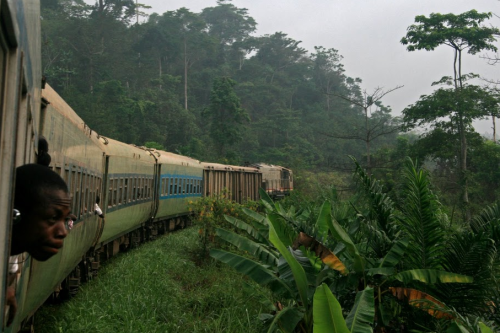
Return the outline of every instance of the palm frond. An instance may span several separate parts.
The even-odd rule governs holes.
[[[408,159],[403,175],[405,180],[403,191],[403,203],[400,208],[402,215],[399,219],[404,232],[409,241],[409,243],[404,262],[408,268],[430,268],[439,269],[443,258],[443,254],[445,234],[439,218],[440,214],[440,204],[430,188],[430,183],[427,172],[421,169],[417,169],[413,162]]]

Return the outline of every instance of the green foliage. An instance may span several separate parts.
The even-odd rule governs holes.
[[[250,210],[248,222],[226,217],[229,222],[245,233],[237,235],[227,232],[217,232],[223,238],[254,259],[220,250],[212,250],[211,255],[237,269],[261,284],[269,287],[287,301],[287,307],[278,308],[275,315],[262,315],[271,331],[278,329],[281,316],[292,316],[296,329],[304,332],[330,330],[341,323],[354,332],[369,332],[374,329],[395,330],[399,322],[411,329],[426,327],[433,329],[451,327],[449,319],[458,318],[461,313],[471,318],[484,318],[484,312],[498,296],[498,289],[492,279],[500,265],[493,242],[486,237],[500,237],[499,228],[488,226],[496,224],[499,210],[493,207],[474,220],[473,231],[465,230],[444,229],[445,214],[441,210],[436,196],[432,193],[428,174],[408,160],[401,178],[403,183],[395,187],[399,190],[397,196],[385,194],[381,183],[372,179],[358,164],[356,174],[360,181],[359,193],[351,203],[354,209],[345,209],[335,196],[314,209],[308,204],[300,209],[274,202],[263,191],[261,204],[266,212],[265,217]],[[332,260],[343,263],[347,268],[339,275]],[[373,240],[373,235],[385,235],[382,244]],[[370,224],[370,228],[359,228],[359,221]],[[284,332],[292,332],[288,326]],[[265,229],[270,233],[266,239]],[[391,197],[397,197],[397,201],[392,201]]]
[[[242,216],[244,219],[243,206],[232,201],[231,201],[229,192],[225,189],[221,194],[216,196],[204,197],[196,201],[188,201],[189,209],[192,213],[191,218],[192,222],[199,228],[200,244],[200,254],[202,257],[206,257],[211,247],[218,243],[216,236],[217,228],[224,227],[232,229],[230,222],[226,221],[226,216],[231,217],[235,217]],[[253,206],[252,203],[248,203],[248,207],[255,210],[257,206]]]
[[[240,132],[242,123],[249,120],[248,115],[241,107],[240,101],[233,88],[236,84],[235,80],[225,77],[214,79],[213,86],[210,97],[210,103],[208,108],[203,112],[210,124],[210,135],[219,152],[219,156],[223,157],[226,153],[226,149],[241,141],[243,139]]]
[[[326,284],[321,284],[316,290],[314,297],[314,333],[325,333],[329,332],[342,333],[350,333],[342,314],[342,310],[339,303]]]
[[[358,109],[329,95],[360,96],[359,79],[352,79],[344,71],[341,56],[337,50],[319,46],[309,55],[299,42],[283,32],[260,36],[254,35],[257,23],[244,8],[239,8],[228,1],[221,1],[196,13],[186,8],[154,14],[135,23],[136,15],[144,17],[140,10],[146,5],[129,0],[108,0],[88,5],[84,1],[48,0],[42,2],[43,70],[49,84],[61,94],[92,129],[103,135],[138,145],[153,141],[171,151],[203,160],[234,164],[263,161],[296,169],[342,167],[348,153],[361,158],[364,150],[362,143],[346,143],[339,139],[322,137],[317,133],[335,133],[347,128],[354,128],[363,120]],[[373,141],[372,151],[392,144],[388,140]]]
[[[485,20],[491,18],[492,13],[478,13],[475,9],[458,15],[450,14],[431,13],[428,18],[422,15],[415,17],[416,24],[409,26],[407,36],[401,39],[401,43],[407,46],[408,51],[412,51],[424,49],[428,51],[434,50],[438,46],[445,44],[455,48],[467,49],[469,54],[475,54],[483,50],[491,50],[496,51],[496,47],[492,44],[496,39],[493,37],[498,33],[498,29],[492,27],[479,25]]]
[[[199,259],[192,255],[199,248],[196,227],[166,235],[117,257],[102,266],[98,278],[82,286],[79,292],[71,301],[56,305],[43,306],[36,316],[35,325],[37,332],[45,333],[62,332],[72,333],[81,332],[129,332],[146,333],[183,332],[262,332],[263,326],[257,315],[263,311],[268,311],[270,306],[261,302],[272,295],[249,279],[242,279],[240,274],[229,267],[215,262],[209,262],[199,265]]]

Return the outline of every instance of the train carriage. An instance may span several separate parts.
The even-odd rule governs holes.
[[[230,190],[232,186],[232,167],[223,164],[202,162],[202,164],[204,171],[203,180],[203,184],[204,196],[212,196],[221,195],[225,189]]]
[[[293,189],[293,175],[292,170],[280,166],[263,163],[257,163],[252,165],[261,171],[262,175],[262,183],[261,187],[273,198],[281,198],[289,194]]]
[[[82,255],[90,249],[95,243],[101,224],[94,212],[95,197],[100,193],[102,185],[103,167],[103,155],[99,145],[97,133],[91,131],[85,124],[51,87],[46,85],[42,95],[43,105],[41,121],[41,134],[45,136],[50,145],[51,162],[50,167],[62,177],[66,182],[72,198],[72,212],[77,218],[71,231],[65,241],[65,245],[58,254],[44,262],[30,261],[25,264],[30,267],[29,280],[23,273],[21,280],[27,291],[20,294],[26,299],[20,299],[19,304],[17,320],[31,316],[34,312],[59,286],[82,260]],[[14,322],[14,327],[21,323]]]
[[[232,177],[231,186],[229,189],[231,194],[231,200],[240,203],[250,200],[254,201],[259,199],[259,192],[258,190],[261,185],[262,181],[262,175],[257,168],[253,167],[235,166],[230,166],[232,170],[231,171],[231,179]]]
[[[194,201],[198,199],[202,196],[203,181],[203,167],[199,161],[191,158],[163,151],[155,151],[158,157],[159,172],[158,201],[158,207],[153,221],[164,221],[169,220],[168,230],[172,230],[184,221],[179,218],[187,215],[189,211],[187,206],[189,201]]]
[[[154,193],[156,174],[156,160],[152,153],[143,149],[111,139],[100,137],[105,157],[105,192],[101,202],[101,206],[105,215],[105,224],[97,248],[113,241],[112,245],[107,248],[109,256],[117,253],[121,244],[128,245],[131,240],[125,235],[137,229],[151,218],[154,205]],[[134,237],[143,237],[143,235],[134,235]]]

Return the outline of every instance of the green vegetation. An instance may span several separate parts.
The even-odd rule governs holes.
[[[282,31],[262,36],[253,35],[257,24],[245,8],[238,8],[228,0],[222,0],[196,14],[185,8],[141,18],[142,23],[136,24],[136,2],[129,0],[103,0],[90,5],[82,1],[42,0],[42,52],[43,70],[48,82],[72,107],[92,129],[105,136],[141,146],[153,141],[167,150],[207,161],[239,164],[262,161],[294,168],[328,168],[348,163],[348,153],[361,160],[366,151],[363,140],[348,142],[335,136],[339,131],[362,137],[368,129],[357,124],[377,126],[383,117],[384,123],[391,123],[390,109],[380,104],[371,106],[369,112],[338,97],[345,96],[357,102],[364,100],[359,79],[349,77],[344,71],[339,51],[318,46],[313,53],[308,53],[299,42]],[[370,135],[370,148],[372,152],[394,140],[397,132],[377,137]],[[383,109],[373,120],[371,113]]]
[[[251,210],[242,210],[251,220],[245,221],[229,216],[225,219],[234,227],[225,229],[216,228],[217,236],[238,248],[237,252],[223,249],[211,249],[210,255],[270,289],[282,298],[281,303],[275,303],[272,313],[261,315],[268,332],[386,332],[413,331],[432,332],[477,331],[500,325],[495,305],[500,295],[500,289],[496,277],[500,264],[497,245],[500,240],[500,212],[498,204],[486,209],[468,224],[451,224],[432,189],[427,171],[418,168],[408,159],[402,173],[401,182],[391,194],[394,200],[385,192],[381,182],[372,178],[355,162],[359,191],[346,202],[336,199],[324,201],[321,205],[284,206],[280,203],[275,203],[261,190],[262,204],[267,214],[261,215]]]
[[[57,306],[53,305],[44,306],[36,316],[36,332],[80,332],[141,332],[145,333],[184,332],[260,332],[262,326],[258,318],[259,312],[268,310],[259,301],[270,294],[258,286],[250,280],[244,279],[230,268],[208,261],[200,265],[196,254],[199,249],[196,227],[167,235],[115,258],[100,270],[98,278],[83,286],[75,298],[70,301]]]

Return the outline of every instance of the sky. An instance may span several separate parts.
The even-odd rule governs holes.
[[[431,93],[435,88],[430,85],[445,75],[453,76],[453,51],[450,47],[442,46],[433,51],[422,51],[408,52],[400,42],[401,38],[405,36],[407,27],[414,23],[415,16],[433,13],[451,13],[458,14],[474,9],[480,12],[491,12],[500,16],[500,1],[496,0],[343,0],[232,0],[236,7],[248,9],[248,14],[256,20],[257,26],[256,36],[273,33],[279,31],[286,33],[290,37],[303,43],[299,44],[311,52],[315,46],[337,49],[342,56],[346,76],[362,78],[361,88],[369,93],[378,87],[388,90],[400,85],[404,87],[388,94],[381,101],[391,107],[395,116],[400,115],[402,110],[409,105],[415,103],[421,95]],[[140,2],[152,7],[148,12],[162,13],[184,7],[196,13],[207,7],[216,6],[216,0],[141,0]],[[463,73],[473,72],[491,80],[499,80],[500,64],[492,67],[478,54],[474,56],[466,55],[463,60]],[[492,131],[490,120],[476,124],[476,129],[482,134]],[[500,18],[494,16],[485,24],[500,27]],[[500,47],[500,39],[496,44]]]

